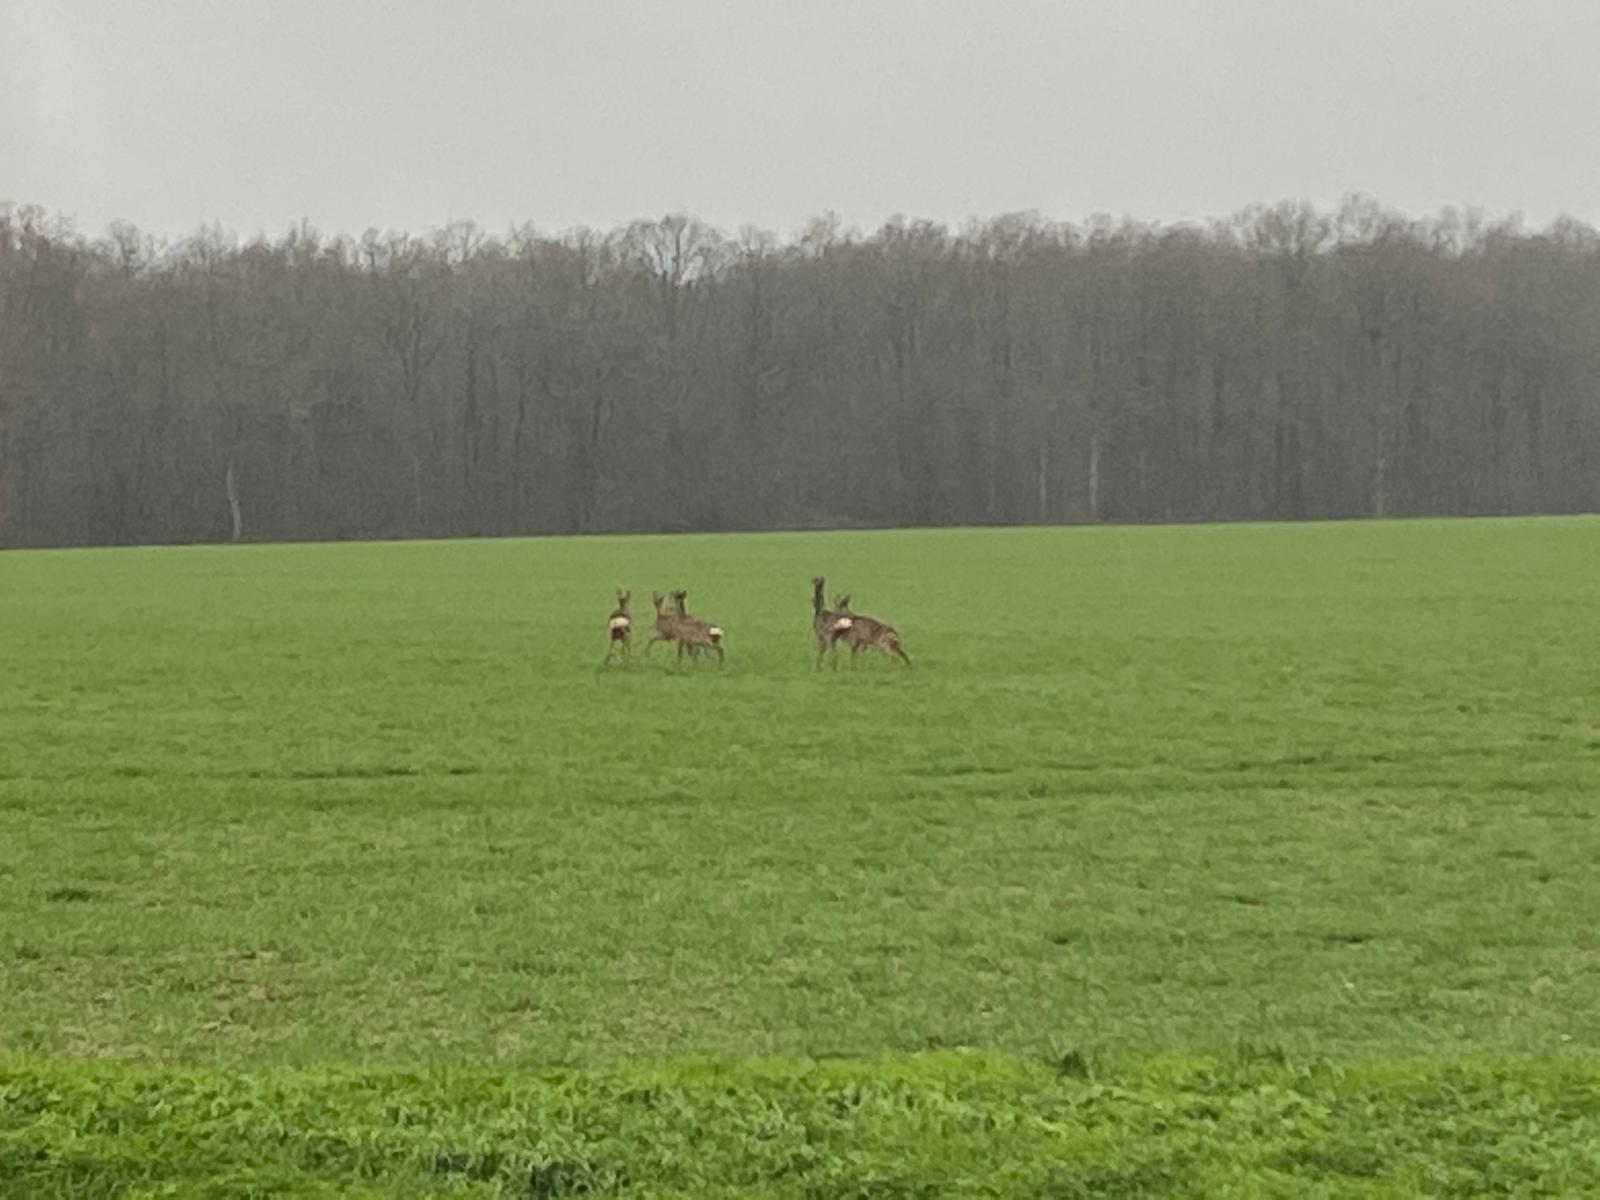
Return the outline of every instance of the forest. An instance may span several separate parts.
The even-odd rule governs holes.
[[[680,213],[610,231],[485,230],[462,222],[425,234],[325,235],[307,226],[246,241],[215,228],[167,241],[118,224],[96,239],[36,207],[0,207],[0,546],[23,546],[881,526],[1296,519],[1588,511],[1600,504],[1600,234],[1568,218],[1540,230],[1455,209],[1418,219],[1354,196],[1331,210],[1290,201],[1207,223],[1055,222],[1027,213],[951,226],[896,218],[867,233],[825,216],[786,238],[749,227],[732,234]]]

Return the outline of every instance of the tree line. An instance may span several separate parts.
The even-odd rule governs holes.
[[[215,229],[165,244],[123,224],[92,240],[35,208],[0,208],[0,545],[72,544],[1000,523],[1340,517],[1596,510],[1600,496],[1600,234],[1571,219],[1537,230],[1451,211],[1417,220],[1355,197],[1330,212],[1291,202],[1196,226],[1097,220],[1074,226],[1016,214],[958,228],[896,219],[867,234],[821,218],[790,239],[749,228],[730,236],[686,215],[552,236],[526,227],[496,237],[464,222],[430,233],[325,237],[308,227],[243,243]]]

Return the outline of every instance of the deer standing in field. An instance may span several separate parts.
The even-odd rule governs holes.
[[[723,642],[724,632],[721,627],[690,615],[686,609],[686,591],[680,590],[672,593],[675,604],[675,636],[678,643],[680,661],[686,649],[692,656],[702,649],[714,651],[720,663],[725,661]]]
[[[826,608],[824,602],[824,577],[817,576],[813,578],[813,616],[812,627],[817,649],[817,656],[814,669],[819,669],[825,655],[831,649],[833,653],[832,664],[837,667],[837,639],[849,629],[852,622],[851,617],[839,611]]]
[[[605,664],[609,664],[618,653],[624,662],[631,656],[631,628],[632,624],[628,609],[631,592],[618,589],[617,594],[617,605],[608,618],[607,635],[608,650],[605,659]]]
[[[842,639],[850,646],[852,663],[863,649],[875,648],[911,667],[911,661],[902,646],[898,632],[893,626],[866,615],[853,612],[849,606],[851,597],[847,594],[835,599],[835,609],[840,619],[831,636],[835,644]]]
[[[652,602],[656,613],[652,635],[645,648],[645,653],[648,657],[650,649],[658,642],[664,641],[671,642],[677,639],[676,627],[677,623],[676,613],[663,608],[667,597],[662,592],[652,592]]]

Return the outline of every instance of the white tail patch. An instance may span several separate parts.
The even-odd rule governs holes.
[[[714,641],[720,641],[724,635],[722,627],[712,626],[708,630],[708,636]]]
[[[834,621],[831,627],[832,631],[837,632],[844,632],[853,627],[853,622],[851,618],[845,617],[841,617]]]
[[[631,627],[631,622],[628,617],[619,615],[611,618],[609,622],[609,628],[611,632],[628,631]]]

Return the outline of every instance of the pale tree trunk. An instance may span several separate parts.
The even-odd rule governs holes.
[[[1089,466],[1089,505],[1091,519],[1096,521],[1100,518],[1099,495],[1099,479],[1100,445],[1099,434],[1091,434]]]
[[[236,543],[241,540],[242,530],[242,513],[238,494],[234,464],[230,459],[227,466],[225,476],[225,490],[230,512],[232,532],[231,540]]]
[[[424,508],[421,452],[413,441],[411,457],[411,470],[413,517],[413,536],[420,537],[426,536],[428,531],[424,528],[423,513]]]
[[[1372,516],[1379,519],[1386,517],[1387,457],[1381,416],[1374,426],[1374,472],[1372,496]]]
[[[999,519],[998,509],[999,433],[998,405],[1002,401],[995,395],[987,406],[987,436],[986,521],[993,522]]]
[[[1037,476],[1038,520],[1041,525],[1048,522],[1048,483],[1049,461],[1049,443],[1047,437],[1041,437],[1038,446]]]

